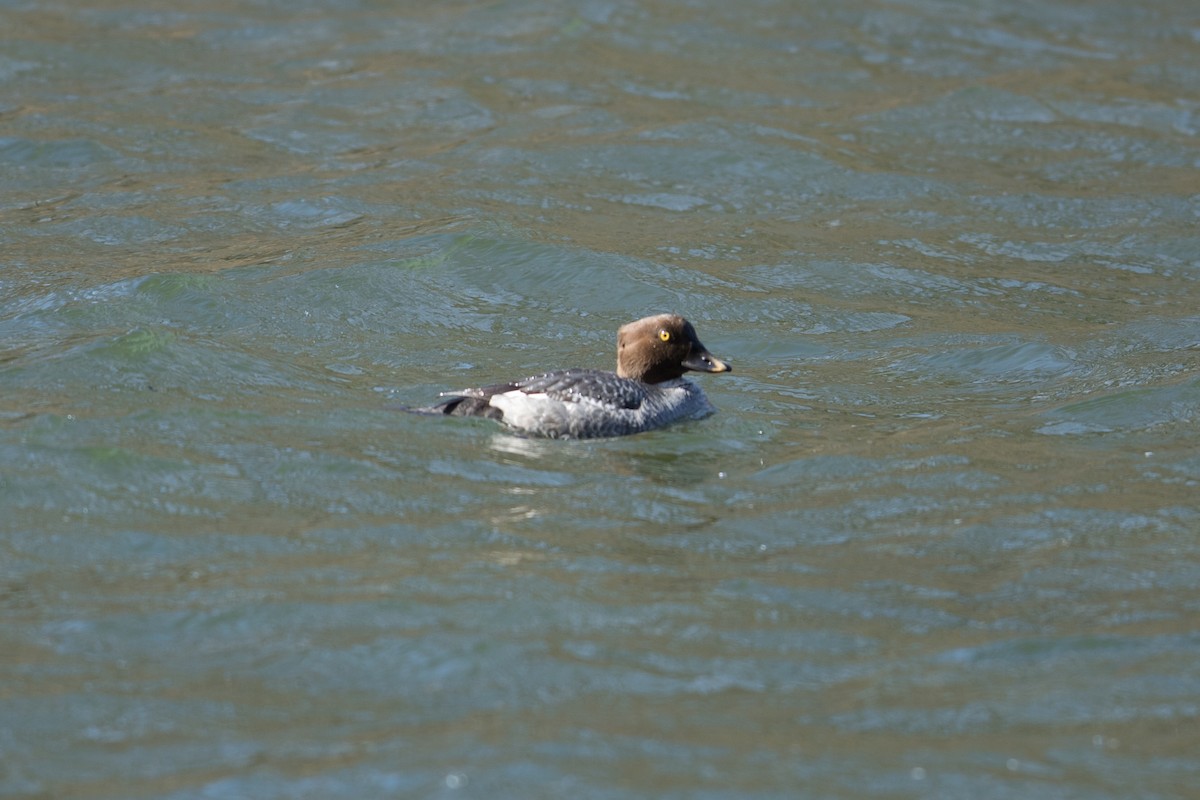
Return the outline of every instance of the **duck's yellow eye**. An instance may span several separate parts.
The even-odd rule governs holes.
[[[659,331],[659,337],[662,342],[669,342],[672,337],[670,332],[664,329]]]

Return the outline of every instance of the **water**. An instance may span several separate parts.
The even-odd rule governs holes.
[[[8,38],[0,52],[0,509],[0,794],[9,797],[797,797],[1162,798],[1191,796],[1200,781],[1200,505],[1200,303],[1200,59],[1187,3],[756,3],[188,4],[9,4],[0,14]],[[721,412],[709,419],[617,441],[549,442],[514,437],[488,421],[428,419],[395,411],[450,389],[522,376],[547,367],[611,365],[618,325],[663,309],[683,312],[734,374],[697,377]]]

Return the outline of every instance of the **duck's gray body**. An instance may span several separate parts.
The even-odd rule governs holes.
[[[569,369],[549,372],[508,383],[444,394],[445,399],[429,410],[445,414],[487,417],[529,434],[553,438],[588,438],[621,436],[658,428],[682,419],[695,418],[712,413],[714,409],[698,385],[682,378],[655,384],[648,384],[619,376],[612,372],[590,369]]]

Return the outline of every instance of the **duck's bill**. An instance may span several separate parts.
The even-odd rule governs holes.
[[[704,350],[694,351],[682,362],[683,366],[690,370],[713,373],[732,372],[732,367],[728,362],[721,360]]]

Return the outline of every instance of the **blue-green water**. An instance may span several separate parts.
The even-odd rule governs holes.
[[[1200,193],[1200,28],[1188,3],[719,3],[240,4],[36,3],[0,9],[0,638],[0,796],[37,798],[702,797],[1176,798],[1200,786]],[[619,324],[666,309],[685,314],[734,374],[699,377],[718,415],[619,441],[555,442],[518,438],[487,421],[423,418],[396,411],[450,390],[567,366],[611,366]]]

